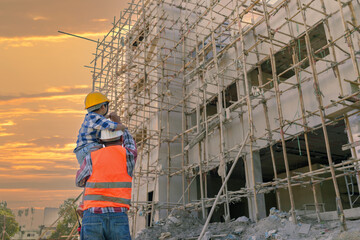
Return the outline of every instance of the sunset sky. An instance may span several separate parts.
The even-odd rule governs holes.
[[[90,65],[96,47],[96,43],[57,33],[58,30],[87,37],[95,40],[100,39],[111,28],[114,16],[118,17],[120,12],[127,4],[127,0],[0,0],[0,77],[1,81],[0,94],[0,201],[7,201],[9,208],[34,207],[58,207],[67,197],[76,197],[81,191],[75,187],[74,180],[78,164],[72,151],[75,145],[76,137],[85,113],[84,109],[84,97],[91,89],[91,71],[84,65]]]

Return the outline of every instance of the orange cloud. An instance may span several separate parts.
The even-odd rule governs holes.
[[[12,136],[16,134],[13,133],[0,133],[0,137]]]
[[[11,159],[5,160],[7,159],[1,159],[1,162],[18,164],[18,165],[25,164],[23,165],[36,164],[49,164],[53,162],[55,161],[49,160],[32,160],[34,159],[28,160],[18,160],[14,163],[15,162]]]
[[[33,191],[29,189],[23,188],[6,189],[1,189],[0,187],[0,192],[28,192],[32,193]],[[45,193],[52,193],[61,191],[62,192],[76,192],[74,191],[79,192],[83,190],[80,189],[71,189],[67,190],[39,190],[40,192]]]
[[[73,152],[72,152],[76,145],[75,143],[70,143],[66,144],[62,147],[53,146],[47,147],[41,146],[37,146],[33,143],[10,142],[12,143],[6,143],[0,146],[0,163],[3,162],[17,164],[25,164],[25,165],[30,163],[35,164],[45,164],[60,160],[63,162],[75,162],[75,156]]]
[[[76,115],[81,114],[82,116],[85,112],[78,110],[78,105],[83,103],[84,99],[86,95],[91,89],[89,85],[77,85],[73,86],[63,86],[51,87],[46,89],[42,92],[33,94],[23,94],[10,96],[0,95],[0,106],[4,106],[4,108],[0,110],[0,118],[11,118],[19,116],[27,117],[36,114],[71,114]],[[19,108],[14,108],[14,106],[22,106]],[[70,109],[65,106],[73,106]],[[1,124],[0,126],[0,132],[1,130]]]
[[[16,179],[39,179],[43,180],[46,179],[50,179],[54,177],[54,174],[23,174],[19,175],[15,174],[1,174],[0,172],[0,177]],[[56,175],[57,178],[64,178],[62,179],[69,178],[74,179],[75,177],[75,175],[73,174],[71,175]],[[8,170],[9,172],[9,169]]]
[[[45,109],[33,110],[25,108],[14,108],[10,113],[6,110],[4,110],[0,111],[0,118],[11,117],[18,117],[20,116],[46,114],[60,115],[69,114],[74,115],[83,116],[85,112],[84,110],[68,109]]]
[[[0,131],[4,131],[7,130],[3,127],[12,126],[16,124],[12,121],[10,120],[6,121],[8,122],[0,123]],[[0,137],[10,136],[15,135],[14,133],[0,132]]]
[[[67,143],[63,149],[65,150],[66,148],[66,150],[73,149],[76,147],[76,143],[69,143],[68,145]]]
[[[31,148],[22,152],[19,152],[16,154],[6,151],[8,153],[7,156],[1,156],[0,154],[0,161],[3,162],[10,162],[14,160],[32,160],[30,159],[37,160],[49,160],[49,162],[56,160],[71,161],[75,161],[75,156],[73,152],[68,149],[67,152],[63,151],[58,151],[55,149],[48,149],[40,147],[41,148]]]
[[[77,85],[73,86],[70,87],[70,86],[53,87],[46,89],[45,92],[50,93],[62,93],[70,91],[73,89],[83,89],[87,90],[91,88],[90,87],[89,85]]]
[[[28,190],[26,189],[1,189],[0,187],[0,192],[22,192]]]
[[[35,45],[36,43],[51,42],[62,42],[70,38],[73,38],[73,36],[65,35],[49,35],[47,36],[40,36],[18,37],[0,37],[0,47],[2,44],[5,48],[10,47],[31,47]],[[95,38],[97,39],[102,37],[108,33],[106,32],[100,32],[96,33],[78,33],[73,35],[75,35],[87,38]]]
[[[44,91],[48,92],[55,93],[63,92],[64,90],[60,88],[56,87],[51,87],[53,88],[49,88]]]
[[[61,100],[65,99],[67,100],[73,98],[85,98],[86,94],[70,94],[66,95],[58,95],[48,96],[28,97],[22,97],[6,100],[0,100],[0,105],[21,105],[24,103],[35,102],[46,101]]]
[[[17,148],[24,147],[34,146],[34,144],[33,143],[17,142],[14,143],[14,142],[10,143],[6,143],[2,145],[0,145],[0,150],[3,149]]]
[[[109,19],[92,19],[93,22],[104,22],[109,21]]]
[[[70,167],[70,169],[68,165],[54,165],[54,168],[64,169],[68,169],[77,170],[80,168],[74,167]]]
[[[44,20],[48,20],[48,18],[43,16],[36,16],[31,19],[35,21]]]
[[[33,207],[37,209],[41,209],[45,207],[58,207],[62,204],[64,200],[71,197],[76,198],[83,190],[74,186],[70,189],[58,189],[50,190],[38,189],[24,188],[4,189],[0,189],[0,194],[2,197],[2,199],[8,201],[8,206],[12,209],[21,209],[26,208]]]
[[[18,48],[23,47],[33,47],[34,45],[33,43],[29,42],[23,42],[19,43],[10,43],[9,42],[8,47]]]
[[[62,137],[56,135],[52,138],[46,139],[45,138],[33,139],[21,142],[10,142],[0,145],[0,180],[3,184],[0,188],[0,196],[4,196],[4,199],[19,207],[30,204],[34,206],[55,206],[51,204],[61,204],[63,200],[69,197],[75,197],[82,191],[76,189],[74,182],[76,171],[78,168],[78,164],[72,151],[76,144],[75,143],[53,144],[56,140],[63,141]],[[46,141],[50,144],[47,146],[38,146],[42,141]]]
[[[45,168],[42,166],[26,165],[20,165],[18,166],[13,166],[12,168],[17,170],[20,169],[31,169],[40,170]]]
[[[10,120],[4,123],[0,123],[0,128],[1,130],[1,126],[12,126],[16,124],[12,121]]]

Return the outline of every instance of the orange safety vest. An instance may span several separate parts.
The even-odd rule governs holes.
[[[100,149],[91,153],[92,167],[92,173],[85,186],[84,205],[84,210],[93,207],[124,207],[129,209],[131,200],[131,190],[132,177],[127,174],[126,152],[125,148],[119,145],[111,146]]]

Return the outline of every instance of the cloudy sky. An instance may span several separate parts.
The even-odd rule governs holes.
[[[122,9],[127,5],[126,0],[0,0],[0,78],[1,82],[0,93],[0,201],[7,201],[10,208],[33,207],[58,207],[67,197],[76,197],[81,191],[74,186],[74,178],[78,166],[75,156],[72,152],[75,145],[77,133],[85,113],[83,109],[84,97],[91,89],[91,74],[90,69],[83,66],[90,65],[96,47],[96,43],[60,34],[58,30],[75,34],[96,40],[100,39],[111,28],[114,16],[118,17]]]

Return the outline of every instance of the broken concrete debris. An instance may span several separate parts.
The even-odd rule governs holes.
[[[234,221],[238,222],[242,222],[245,223],[249,221],[249,220],[246,216],[242,216],[238,218]]]
[[[201,240],[228,240],[232,239],[247,240],[283,240],[287,239],[298,240],[360,240],[360,220],[348,221],[349,232],[341,232],[339,222],[335,220],[318,222],[304,216],[298,219],[298,224],[294,224],[289,221],[290,214],[274,208],[270,210],[270,215],[266,218],[262,219],[256,223],[243,216],[233,220],[227,223],[219,222],[210,223],[207,231]],[[136,236],[136,240],[151,240],[155,239],[166,240],[197,240],[203,227],[202,221],[186,210],[173,210],[168,218],[157,222],[153,227],[141,230]]]
[[[201,240],[210,240],[211,238],[211,234],[209,231],[205,233]]]
[[[277,230],[271,230],[265,233],[265,238],[267,239],[271,239],[276,236],[276,234]]]
[[[310,224],[301,224],[300,228],[298,232],[298,233],[303,234],[308,234],[311,226]]]
[[[163,240],[171,236],[171,233],[169,232],[165,232],[161,233],[161,234],[159,238],[159,240]]]

